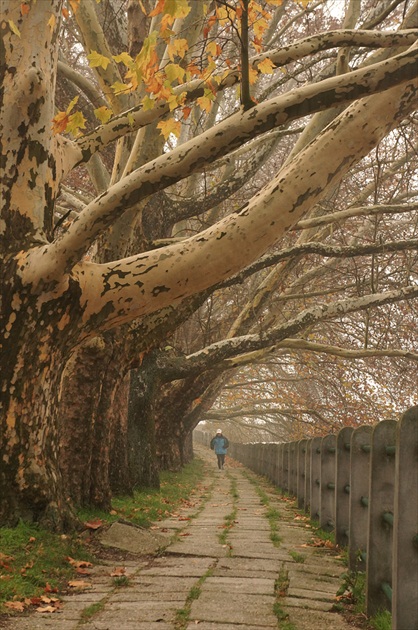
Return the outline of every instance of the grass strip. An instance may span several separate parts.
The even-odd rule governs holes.
[[[174,626],[176,630],[185,630],[190,620],[190,613],[193,602],[199,598],[205,580],[213,574],[214,566],[213,566],[208,569],[204,575],[200,577],[196,583],[191,588],[187,596],[184,606],[176,611]]]
[[[85,539],[78,534],[70,535],[55,534],[36,525],[21,522],[14,528],[0,528],[0,613],[14,614],[29,610],[33,606],[40,605],[38,598],[49,596],[56,597],[66,589],[69,581],[81,578],[76,562],[72,564],[70,560],[94,562],[94,558]],[[111,513],[95,510],[80,510],[79,517],[82,522],[100,521],[105,525],[121,518],[144,527],[149,527],[152,523],[173,513],[180,507],[193,507],[197,504],[196,497],[204,498],[208,490],[200,485],[205,475],[205,463],[201,460],[195,459],[178,473],[165,472],[161,474],[161,486],[159,490],[149,489],[137,490],[133,496],[113,498]]]
[[[260,499],[261,504],[266,508],[266,516],[269,522],[270,528],[270,539],[277,548],[281,544],[282,539],[278,532],[279,530],[278,524],[281,518],[281,515],[278,509],[270,505],[270,500],[267,494],[260,486],[255,478],[245,472],[243,473],[247,479],[254,487]]]

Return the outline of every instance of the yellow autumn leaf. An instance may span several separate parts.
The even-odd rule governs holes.
[[[147,95],[147,97],[146,95],[142,101],[142,104],[144,111],[152,110],[155,106],[155,100],[151,98]]]
[[[109,58],[101,54],[96,51],[92,51],[87,57],[88,58],[90,67],[102,67],[105,71],[110,62]]]
[[[197,99],[197,103],[200,107],[202,109],[209,113],[212,107],[213,101],[213,99],[206,95],[202,96]]]
[[[219,56],[221,54],[222,50],[219,44],[215,41],[211,41],[207,44],[206,49],[207,53],[215,57]]]
[[[140,52],[137,56],[135,60],[135,64],[138,69],[142,71],[149,63],[152,57],[155,52],[155,48],[158,34],[157,31],[152,31],[149,36],[145,38]]]
[[[227,8],[223,7],[217,7],[215,11],[216,11],[216,15],[218,19],[219,24],[222,26],[228,25],[230,22],[235,20],[236,13],[234,9],[230,8],[229,11]]]
[[[52,129],[54,134],[61,133],[63,133],[66,129],[68,122],[69,118],[67,113],[63,111],[57,113],[57,115],[53,118],[52,122],[53,124]]]
[[[177,56],[181,59],[183,59],[188,49],[188,43],[186,39],[183,39],[175,39],[169,43],[167,48],[169,56],[171,61],[174,61],[175,56]]]
[[[132,68],[134,64],[134,60],[127,52],[123,52],[120,54],[112,57],[118,63],[122,63],[129,68]]]
[[[14,33],[19,37],[21,37],[21,34],[18,28],[12,20],[9,20],[8,23],[11,30]]]
[[[172,118],[168,119],[170,120],[165,121],[161,121],[157,124],[157,128],[159,128],[166,141],[171,133],[178,138],[180,134],[181,129],[181,125],[180,121],[177,121]]]
[[[259,71],[265,74],[272,74],[275,68],[275,66],[271,60],[272,59],[266,58],[264,60],[259,63],[258,63],[257,67]]]
[[[175,18],[182,18],[186,17],[189,13],[191,9],[188,0],[165,0],[164,8],[164,12]]]
[[[66,113],[68,116],[72,110],[77,103],[79,99],[79,98],[78,94],[69,104],[67,108],[66,109]]]
[[[130,84],[125,84],[118,81],[111,85],[112,90],[114,91],[115,95],[118,95],[122,93],[126,93],[131,89],[132,85]]]
[[[254,22],[253,27],[254,32],[257,37],[257,38],[262,39],[263,36],[268,27],[268,23],[264,18],[260,18]]]
[[[94,114],[97,119],[103,124],[105,124],[112,117],[113,113],[112,109],[109,108],[105,106],[102,106],[94,110]]]
[[[172,64],[168,64],[165,68],[165,73],[170,82],[172,83],[177,80],[181,83],[184,79],[185,71],[182,67],[177,64],[171,63]]]
[[[167,98],[167,102],[169,106],[170,111],[172,111],[178,107],[184,104],[186,97],[186,92],[182,92],[181,94],[172,94]]]
[[[66,132],[70,133],[75,136],[80,135],[80,129],[83,129],[87,126],[85,125],[86,121],[82,113],[83,112],[76,112],[70,116],[67,125]]]
[[[258,72],[254,68],[250,68],[249,71],[249,82],[252,86],[255,83],[258,77]]]
[[[283,0],[266,0],[266,3],[275,6],[281,6]]]

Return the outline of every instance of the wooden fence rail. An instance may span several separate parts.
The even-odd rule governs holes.
[[[349,570],[366,572],[366,601],[368,616],[385,609],[392,611],[392,630],[418,630],[418,406],[407,410],[399,422],[391,420],[383,421],[374,426],[362,426],[356,429],[345,427],[339,433],[287,443],[230,443],[229,454],[258,474],[266,476],[282,490],[296,497],[299,508],[304,510],[327,531],[334,531],[337,544],[348,548]],[[209,446],[211,435],[197,430],[193,433],[195,440]]]

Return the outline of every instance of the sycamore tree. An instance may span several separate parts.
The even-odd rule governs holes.
[[[114,357],[125,342],[133,339],[138,366],[161,335],[169,334],[194,311],[211,291],[259,259],[343,180],[345,176],[387,136],[410,119],[416,105],[417,25],[411,21],[382,31],[370,29],[316,32],[307,39],[283,44],[281,23],[293,11],[296,19],[329,4],[275,0],[197,3],[184,0],[124,1],[56,0],[49,2],[8,0],[2,4],[1,27],[2,121],[1,156],[2,185],[0,226],[1,268],[1,376],[0,523],[12,523],[24,517],[59,529],[73,524],[73,513],[62,483],[59,461],[60,400],[64,382],[82,347],[97,353],[110,342]],[[270,142],[270,135],[331,107],[342,111],[274,171],[251,197],[223,217],[218,214],[167,244],[160,239],[173,235],[172,226],[199,213],[193,202],[176,213],[174,200],[163,191],[177,185],[181,195],[202,171],[260,137]],[[408,281],[401,286],[301,313],[285,330],[273,327],[267,342],[271,345],[317,320],[417,297],[417,283]],[[329,49],[353,47],[386,49],[382,57],[349,67],[340,60],[339,70],[331,75],[305,76],[299,85],[297,71],[290,71],[286,86],[278,79],[294,62]],[[266,346],[265,333],[238,336],[231,330],[229,348],[241,355]],[[225,359],[224,349],[214,346],[207,352],[219,362]],[[201,357],[191,358],[186,369],[202,370]],[[403,2],[403,18],[414,14],[413,2]],[[251,86],[259,75],[266,76],[257,95]],[[107,435],[99,423],[95,428],[99,440]],[[147,234],[150,218],[155,220],[153,234]],[[174,378],[183,378],[177,365]],[[158,212],[166,219],[158,225]]]

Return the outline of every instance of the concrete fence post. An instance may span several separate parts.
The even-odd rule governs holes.
[[[305,498],[304,503],[304,508],[307,513],[310,509],[311,499],[311,469],[310,465],[311,459],[311,449],[312,439],[308,439],[306,444],[305,461],[305,489],[304,494]]]
[[[280,443],[278,446],[278,467],[277,480],[277,484],[280,489],[282,489],[283,479],[283,459],[284,443]]]
[[[290,447],[289,443],[285,443],[284,445],[283,456],[283,484],[282,489],[285,493],[289,491],[289,453]]]
[[[269,477],[271,482],[274,483],[276,474],[276,444],[273,443],[269,445],[270,475]]]
[[[297,443],[293,441],[289,443],[289,484],[288,488],[289,494],[294,495],[296,494],[296,453]]]
[[[307,440],[303,439],[298,442],[297,447],[297,486],[296,490],[297,500],[297,504],[299,509],[304,509],[305,501],[305,476],[306,478],[305,467],[306,450]]]
[[[364,571],[366,567],[367,531],[368,525],[369,483],[370,459],[372,426],[361,426],[352,432],[350,451],[350,480],[349,535],[348,558],[349,568],[354,571]]]
[[[349,518],[350,473],[350,443],[353,427],[345,427],[339,431],[337,438],[336,467],[336,477],[335,500],[336,509],[335,520],[335,540],[337,545],[344,547],[348,546]]]
[[[418,405],[405,412],[397,426],[395,488],[393,570],[392,630],[403,630],[407,628],[418,628],[418,482]]]
[[[336,436],[332,434],[323,437],[321,445],[321,461],[320,484],[320,518],[319,520],[321,528],[327,531],[332,531],[335,526],[335,498],[336,476]]]
[[[320,483],[321,461],[321,448],[322,438],[318,437],[312,438],[311,447],[310,474],[310,496],[311,500],[310,507],[310,518],[316,521],[319,521],[320,515]]]
[[[391,610],[392,582],[392,558],[393,536],[394,498],[396,423],[392,419],[381,422],[374,427],[372,438],[371,467],[370,474],[368,540],[367,553],[366,604],[367,615],[372,616],[383,610]]]

